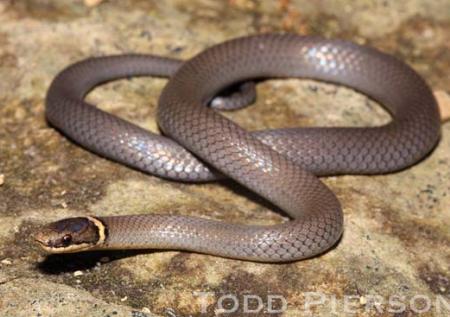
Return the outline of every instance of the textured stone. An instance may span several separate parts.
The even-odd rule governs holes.
[[[420,306],[410,304],[415,295],[426,296],[434,305],[424,316],[448,316],[448,312],[436,308],[439,298],[450,302],[450,187],[450,124],[443,124],[441,143],[431,155],[415,166],[399,173],[379,176],[344,176],[323,178],[342,202],[345,215],[345,233],[337,247],[321,256],[306,261],[277,265],[246,262],[184,252],[164,251],[134,252],[102,252],[45,257],[31,241],[30,235],[40,224],[63,217],[88,214],[109,215],[148,213],[166,213],[197,216],[241,223],[271,224],[283,221],[283,217],[255,195],[229,181],[200,185],[178,184],[140,173],[92,154],[72,143],[46,124],[44,117],[44,98],[47,87],[57,72],[70,63],[92,56],[136,52],[186,58],[215,43],[241,35],[271,31],[284,31],[340,37],[375,46],[406,61],[425,77],[434,90],[448,95],[450,84],[450,32],[449,2],[445,0],[371,1],[258,1],[236,0],[152,1],[144,0],[104,1],[90,8],[81,1],[36,0],[11,1],[0,1],[0,174],[4,180],[0,190],[0,316],[115,316],[213,316],[226,308],[218,305],[223,295],[235,295],[240,303],[239,311],[229,316],[242,316],[244,295],[257,295],[267,304],[269,295],[282,295],[288,304],[284,316],[301,316],[308,300],[317,300],[317,293],[327,296],[324,305],[312,305],[309,310],[316,316],[330,316],[335,298],[336,315],[344,315],[345,300],[349,299],[358,315],[379,315],[374,305],[374,295],[380,295],[384,302],[382,315],[389,315],[387,302],[392,295],[404,296],[405,310],[400,316],[413,315]],[[346,88],[305,80],[271,80],[259,84],[256,106],[225,114],[248,129],[322,125],[378,125],[389,121],[389,116],[372,101]],[[153,131],[158,131],[154,118],[158,96],[166,81],[161,79],[141,78],[108,83],[89,94],[88,99],[102,108]]]

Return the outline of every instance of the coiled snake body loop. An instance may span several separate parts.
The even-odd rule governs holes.
[[[313,175],[386,173],[408,167],[427,155],[438,141],[440,132],[439,113],[432,93],[422,78],[409,67],[395,58],[371,48],[344,41],[289,35],[268,34],[238,38],[207,49],[182,65],[171,78],[160,96],[157,117],[161,129],[169,139],[153,134],[86,104],[82,98],[92,87],[101,82],[131,75],[167,75],[163,61],[151,61],[142,56],[125,56],[78,64],[60,74],[51,85],[47,98],[47,117],[49,122],[75,141],[94,152],[142,170],[168,178],[192,181],[214,179],[220,173],[230,177],[283,209],[293,219],[281,224],[266,226],[234,224],[192,217],[155,214],[112,217],[84,217],[68,219],[49,225],[37,235],[37,240],[50,252],[66,252],[90,249],[152,248],[179,249],[250,260],[271,262],[290,261],[311,257],[328,249],[339,239],[343,230],[343,218],[340,204],[335,195]],[[382,104],[392,116],[392,121],[384,126],[369,128],[305,128],[262,131],[250,133],[205,105],[218,93],[232,84],[260,78],[284,78],[289,77],[310,78],[348,86],[367,95]]]

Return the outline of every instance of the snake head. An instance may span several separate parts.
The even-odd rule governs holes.
[[[47,224],[40,229],[33,237],[44,250],[50,253],[67,253],[83,251],[94,247],[104,242],[105,238],[105,227],[99,219],[92,217],[77,217],[73,218],[68,218]]]

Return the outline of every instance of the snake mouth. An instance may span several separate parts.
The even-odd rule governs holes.
[[[60,253],[58,250],[59,248],[52,246],[51,240],[50,240],[41,232],[39,232],[33,235],[33,240],[44,250],[49,253]]]
[[[59,253],[57,249],[57,248],[50,247],[44,242],[36,238],[34,238],[34,241],[45,251],[49,253]]]
[[[40,246],[43,248],[49,248],[50,242],[42,233],[43,232],[36,232],[32,237],[35,242]]]
[[[75,244],[64,247],[60,247],[54,246],[52,245],[51,241],[44,239],[44,241],[41,237],[35,236],[34,235],[34,240],[42,249],[48,253],[54,254],[69,253],[73,253],[82,251],[87,250],[92,248],[92,245],[88,243]]]

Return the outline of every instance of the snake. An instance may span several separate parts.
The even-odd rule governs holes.
[[[320,180],[318,176],[349,174],[383,174],[402,170],[420,161],[432,151],[440,139],[440,116],[436,100],[424,79],[403,61],[378,49],[344,40],[292,34],[260,34],[236,38],[211,46],[184,62],[144,55],[120,55],[89,59],[70,66],[57,75],[51,84],[46,97],[46,117],[49,123],[78,144],[102,156],[148,173],[172,180],[191,182],[210,181],[227,177],[252,191],[280,209],[288,216],[286,221],[269,225],[235,223],[200,217],[161,213],[109,216],[82,216],[63,219],[41,226],[34,238],[49,253],[75,252],[92,250],[151,249],[178,250],[258,262],[288,262],[314,257],[324,253],[338,243],[344,231],[343,211],[337,196]],[[345,86],[363,94],[382,105],[392,118],[387,124],[370,127],[301,127],[248,131],[229,119],[208,104],[223,90],[235,84],[272,78],[305,78]],[[170,77],[159,98],[156,118],[162,134],[156,134],[99,109],[83,100],[87,93],[101,83],[125,77],[147,75]]]

